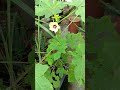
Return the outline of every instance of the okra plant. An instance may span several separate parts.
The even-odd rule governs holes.
[[[76,16],[81,18],[82,25],[82,29],[84,30],[85,16],[85,0],[74,0],[71,2],[63,2],[59,0],[35,0],[35,15],[36,15],[35,19],[35,23],[37,28],[36,32],[37,32],[35,37],[36,45],[36,54],[38,58],[38,59],[34,60],[36,61],[35,70],[35,89],[38,90],[54,90],[54,88],[60,88],[61,84],[61,79],[62,79],[64,75],[68,75],[68,82],[76,82],[80,85],[84,85],[85,83],[85,41],[83,38],[83,37],[80,32],[76,34],[71,33],[67,32],[64,36],[63,33],[65,32],[61,30],[61,25],[60,27],[59,23],[70,15],[73,14],[77,15]],[[42,29],[46,31],[52,38],[48,40],[48,45],[45,52],[44,51],[44,56],[40,48],[42,44],[41,40]],[[63,17],[60,14],[65,6],[75,7],[67,16]],[[49,18],[52,20],[49,22],[42,21],[42,18]],[[42,23],[45,23],[49,25],[49,28],[44,26]],[[67,28],[69,26],[68,24]]]

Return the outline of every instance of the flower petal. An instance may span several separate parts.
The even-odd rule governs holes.
[[[50,30],[55,32],[55,34],[58,30],[59,28],[60,30],[60,27],[57,22],[50,22],[49,27]],[[56,27],[55,28],[55,26],[56,26]]]

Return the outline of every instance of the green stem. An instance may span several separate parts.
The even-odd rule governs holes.
[[[11,63],[12,61],[12,47],[11,38],[12,40],[11,35],[11,19],[10,21],[11,17],[10,11],[11,5],[11,0],[7,0],[7,19],[8,33],[8,42],[7,47],[4,48],[8,48],[8,52],[5,54],[9,54],[6,56],[8,56],[7,59],[9,63],[8,64],[8,68],[9,66],[8,70],[10,77],[10,86],[13,86],[13,90],[16,90],[16,88],[14,84],[13,85],[14,81],[14,74],[13,67],[13,63]]]
[[[42,20],[35,18],[36,21],[41,22],[47,24],[48,24],[48,23]]]
[[[39,53],[38,52],[39,62],[41,61],[40,50],[40,27],[38,25],[38,48],[37,49]],[[40,17],[38,15],[38,21],[39,19],[40,21]],[[39,21],[37,22],[40,23]]]
[[[78,16],[77,16],[74,18],[73,19],[69,24],[64,30],[62,33],[64,33],[64,32],[70,25]]]
[[[63,21],[63,20],[67,18],[74,13],[77,9],[75,9],[72,11],[66,16],[57,23],[59,23]]]

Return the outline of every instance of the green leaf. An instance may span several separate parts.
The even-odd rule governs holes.
[[[75,82],[76,81],[74,71],[74,65],[72,64],[70,64],[70,67],[68,73],[68,82]]]
[[[48,55],[46,59],[47,60],[49,65],[52,66],[53,62],[54,64],[54,60],[52,56],[53,55]]]
[[[49,67],[47,65],[43,65],[38,63],[38,64],[35,65],[35,74],[39,76],[45,75],[44,74],[47,70]]]
[[[35,5],[38,5],[40,0],[35,0]]]
[[[69,33],[68,32],[67,39],[67,44],[70,48],[75,49],[76,49],[76,46],[81,43],[85,43],[85,41],[82,36],[81,33],[76,34],[72,33],[73,34]]]
[[[35,66],[35,90],[53,90],[53,88],[50,82],[44,75],[44,74],[47,70],[49,67],[47,65],[37,64]],[[42,82],[42,83],[41,84],[41,82]]]
[[[71,2],[67,2],[66,4],[73,6],[74,6],[78,9],[77,10],[75,13],[78,17],[78,15],[81,16],[81,19],[84,23],[85,21],[85,0],[74,0]],[[79,2],[79,3],[78,4],[78,2]]]
[[[79,7],[77,11],[74,13],[78,16],[79,14],[81,17],[81,19],[84,23],[85,21],[85,6],[81,7]]]
[[[57,69],[56,73],[59,74],[60,78],[62,78],[65,73],[66,75],[66,72],[64,68],[62,67],[61,67]]]
[[[65,6],[63,2],[57,1],[53,1],[55,2],[48,0],[38,0],[40,1],[39,4],[37,0],[36,3],[37,4],[35,10],[35,15],[40,16],[46,15],[45,16],[45,18],[47,18],[55,14],[59,14],[60,13],[62,8]]]
[[[60,78],[57,76],[56,76],[55,72],[52,71],[52,73],[49,68],[45,74],[45,77],[52,83],[54,88],[58,88],[60,85]]]
[[[54,37],[56,37],[56,39],[51,39],[49,42],[48,48],[47,49],[47,53],[51,52],[49,51],[54,51],[50,53],[46,59],[50,65],[54,64],[54,62],[56,62],[55,65],[58,68],[56,72],[51,71],[47,72],[48,77],[47,78],[51,81],[49,82],[53,83],[53,86],[57,88],[59,83],[60,78],[62,78],[64,74],[67,74],[68,74],[68,78],[69,82],[72,82],[77,80],[80,84],[84,84],[85,80],[85,41],[82,36],[81,33],[75,34],[71,33],[67,33],[66,37],[63,37],[58,34]],[[60,61],[60,60],[63,60],[60,62],[66,63],[64,62],[67,62],[71,65],[70,68],[67,73],[66,72],[63,67],[62,68],[60,64],[56,64],[56,63]],[[68,60],[69,56],[71,56],[72,62],[68,62]],[[59,77],[55,75],[55,74],[59,74]],[[61,59],[59,59],[61,56],[63,58]],[[56,50],[58,52],[53,52]],[[63,59],[67,59],[65,60],[64,61]],[[67,50],[67,54],[66,52]],[[53,79],[54,77],[54,81]]]
[[[59,59],[61,57],[61,53],[60,52],[56,52],[54,55],[54,61]]]
[[[35,77],[35,83],[36,81],[35,86],[35,90],[54,90],[51,84],[48,79],[47,79],[43,76],[39,77]]]
[[[87,52],[95,53],[96,52],[100,52],[101,54],[100,50],[101,51],[103,47],[103,42],[107,41],[105,40],[109,41],[108,40],[110,41],[115,38],[112,37],[118,38],[119,36],[115,30],[114,25],[111,21],[110,17],[106,16],[103,17],[99,19],[95,19],[91,17],[88,17],[86,20],[87,24],[88,22],[87,28],[90,29],[86,31],[88,31],[88,36],[86,37],[87,41],[86,44],[87,42],[87,46],[86,48]],[[108,37],[109,35],[109,39]],[[88,38],[89,36],[89,40]],[[116,40],[118,40],[117,38]],[[101,28],[98,28],[99,27]]]
[[[85,82],[85,62],[86,61],[82,60],[78,63],[80,64],[76,64],[78,65],[75,67],[74,73],[76,80],[78,80],[81,85],[83,84],[84,86]]]
[[[68,33],[66,39],[67,37],[67,41],[66,41],[69,48],[68,51],[69,56],[71,56],[72,62],[71,64],[70,62],[70,68],[68,72],[68,80],[69,82],[73,82],[77,80],[78,81],[80,85],[84,84],[85,80],[85,41],[82,36],[81,33],[76,34],[70,33]]]
[[[66,38],[62,38],[56,35],[55,38],[51,39],[49,43],[51,44],[48,45],[47,52],[48,53],[51,51],[53,51],[53,53],[49,54],[47,58],[46,59],[50,64],[50,65],[54,62],[52,60],[56,61],[57,60],[61,57],[61,54],[67,52],[65,51],[67,47],[66,42]],[[55,51],[57,52],[54,52]],[[51,61],[53,62],[50,62]]]
[[[56,73],[54,72],[52,72],[51,74],[52,78],[53,76],[55,80],[52,80],[52,81],[54,88],[58,88],[60,85],[60,78],[54,74]]]

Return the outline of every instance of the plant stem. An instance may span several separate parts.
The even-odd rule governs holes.
[[[52,49],[48,54],[44,56],[40,63],[42,63],[46,58],[52,51]]]
[[[64,32],[70,25],[78,16],[76,16],[69,24],[64,30],[62,33],[64,33]]]
[[[25,72],[22,73],[20,77],[15,80],[16,81],[12,83],[15,85],[22,79],[23,79],[24,76],[33,68],[35,64],[32,64],[31,66],[27,68]],[[14,90],[12,88],[14,87],[12,86],[9,87],[5,90],[12,90],[10,89]]]
[[[75,9],[71,12],[65,17],[58,22],[59,23],[65,19],[67,18],[74,13],[77,9]]]
[[[38,48],[37,49],[39,53],[38,52],[39,62],[41,61],[40,48],[40,43],[41,45],[40,41],[41,42],[40,38],[41,40],[40,33],[40,27],[38,25]],[[38,15],[38,20],[40,20],[40,17]],[[38,22],[39,24],[39,21]]]
[[[10,21],[11,17],[10,10],[11,4],[11,0],[7,0],[7,19],[8,33],[8,42],[7,47],[4,47],[8,49],[7,51],[9,51],[5,53],[8,54],[7,57],[8,55],[7,59],[9,63],[8,64],[8,68],[9,66],[8,70],[10,77],[10,86],[13,86],[13,90],[16,90],[16,88],[14,84],[13,85],[14,81],[14,74],[13,67],[13,63],[11,63],[12,61],[12,49],[11,36],[11,19]]]
[[[35,20],[43,23],[48,24],[48,23],[39,19],[35,18]]]

